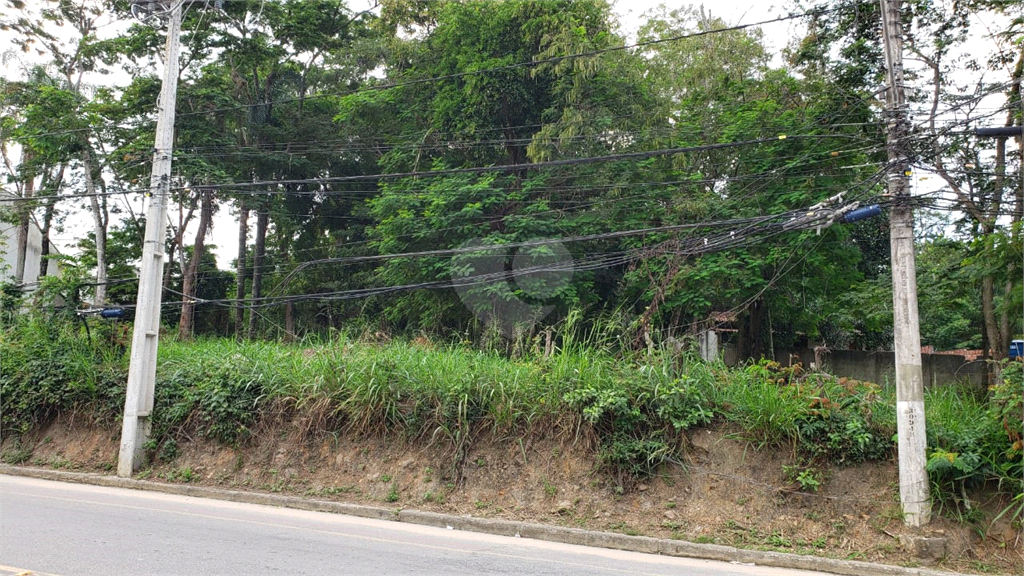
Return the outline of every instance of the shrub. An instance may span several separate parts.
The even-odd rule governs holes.
[[[1022,426],[1021,413],[1024,393],[1019,362],[1009,362],[1002,371],[1000,381],[991,388],[989,398],[980,398],[966,388],[945,387],[929,390],[925,399],[929,457],[927,465],[933,498],[939,505],[940,511],[959,517],[972,517],[972,504],[967,497],[967,489],[990,484],[1010,498],[1020,498],[1024,468],[1022,464]]]
[[[174,360],[163,362],[156,383],[153,418],[154,440],[166,434],[173,439],[177,431],[188,428],[212,439],[229,444],[238,442],[247,436],[259,413],[260,404],[265,398],[264,382],[267,376],[256,361],[238,353],[228,355],[218,354],[217,346],[205,347],[199,343],[200,352],[187,361]]]
[[[725,418],[739,425],[751,440],[761,446],[791,446],[800,457],[842,464],[884,459],[893,451],[894,410],[888,397],[874,384],[816,374],[802,375],[798,366],[782,367],[776,362],[763,361],[734,372],[720,384],[715,394],[716,402]]]
[[[602,468],[618,477],[621,487],[634,480],[651,475],[663,463],[681,460],[681,445],[679,434],[689,428],[709,423],[714,418],[714,411],[700,381],[695,378],[672,378],[671,373],[646,367],[634,372],[616,371],[612,377],[589,382],[565,394],[564,399],[570,409],[577,411],[594,432],[599,440],[598,459]]]
[[[0,418],[4,432],[24,433],[33,427],[44,426],[59,413],[85,408],[98,418],[113,418],[119,413],[123,402],[127,370],[126,359],[107,352],[103,344],[89,338],[79,322],[68,313],[58,312],[19,316],[5,326],[0,335],[0,396],[3,400]]]
[[[855,381],[846,381],[842,384],[833,377],[818,380],[806,411],[798,420],[800,450],[806,455],[839,464],[846,464],[881,460],[890,455],[894,447],[892,437],[894,430],[877,421],[872,417],[877,413],[888,410],[889,405],[880,399],[878,385]]]

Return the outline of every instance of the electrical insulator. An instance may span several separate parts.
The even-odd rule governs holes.
[[[107,308],[100,311],[100,316],[103,318],[113,319],[118,318],[123,318],[125,313],[124,309],[118,308]]]
[[[846,223],[851,223],[860,220],[879,215],[881,214],[881,208],[876,204],[874,205],[866,206],[847,213],[842,217],[842,221]]]

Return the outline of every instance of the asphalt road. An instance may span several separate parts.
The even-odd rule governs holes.
[[[699,576],[805,576],[813,573],[644,554],[450,530],[401,523],[116,488],[110,488],[0,475],[0,574],[116,575],[409,574],[510,574],[518,576],[547,575],[612,575],[673,574]]]

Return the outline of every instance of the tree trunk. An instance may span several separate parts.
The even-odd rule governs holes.
[[[163,284],[165,291],[169,286],[172,273],[172,266],[168,265],[173,261],[176,250],[179,257],[179,267],[183,275],[186,269],[186,264],[184,260],[183,239],[187,226],[194,214],[197,203],[196,198],[192,197],[190,200],[189,208],[187,213],[183,213],[181,204],[179,204],[179,222],[176,229],[171,221],[170,225],[174,234],[170,245],[167,249],[165,262],[169,263],[165,266]]]
[[[244,322],[244,300],[246,289],[246,273],[248,224],[249,208],[243,199],[239,207],[238,251],[236,265],[236,296],[234,329],[236,337],[240,340],[243,336]]]
[[[994,277],[990,274],[986,274],[982,279],[982,306],[983,322],[987,340],[991,350],[991,358],[997,361],[1005,358],[1006,354],[1001,339],[994,309]]]
[[[52,229],[52,223],[56,212],[55,206],[63,181],[65,170],[65,165],[61,165],[58,170],[53,180],[52,186],[48,187],[42,191],[47,193],[41,233],[42,237],[39,276],[44,277],[48,275],[49,261],[49,257],[51,250],[50,234]]]
[[[764,355],[765,349],[762,337],[762,330],[766,314],[766,307],[763,301],[759,298],[752,303],[748,309],[746,316],[739,326],[739,341],[738,345],[741,359],[749,358],[757,361]]]
[[[205,251],[205,236],[212,223],[213,199],[212,191],[207,190],[202,193],[199,227],[197,231],[192,257],[187,270],[183,275],[182,308],[179,323],[179,338],[183,340],[191,338],[193,329],[196,289],[198,270]]]
[[[93,170],[91,153],[87,146],[82,153],[83,170],[87,195],[89,196],[93,214],[96,252],[96,280],[94,306],[101,306],[105,304],[106,299],[107,266],[106,259],[106,248],[107,214],[98,197],[93,177]]]
[[[17,210],[18,217],[17,228],[17,243],[15,257],[14,283],[20,285],[24,283],[24,279],[28,248],[28,242],[31,219],[31,207],[28,199],[32,198],[34,194],[34,184],[35,176],[29,171],[24,177],[22,192],[23,201],[19,203]],[[26,166],[32,157],[32,152],[26,148],[22,150],[22,166]]]
[[[269,215],[267,208],[263,207],[258,211],[257,221],[252,276],[252,294],[251,298],[254,303],[261,297],[264,259],[265,255],[265,245]],[[257,314],[250,312],[247,337],[251,339],[254,337],[256,329],[256,318]]]
[[[49,259],[51,251],[50,234],[52,227],[52,222],[55,211],[53,202],[48,202],[45,208],[43,220],[43,225],[41,229],[41,243],[39,273],[39,279],[48,275]]]
[[[1011,339],[1011,329],[1009,315],[1009,305],[1004,307],[999,319],[999,328],[1000,340],[1003,344],[1004,349],[1004,353],[1008,354],[1009,346]],[[1005,285],[1004,298],[1009,298],[1012,293],[1014,286],[1012,279],[1008,279]],[[1017,266],[1012,266],[1009,272],[1013,273],[1017,270]]]
[[[285,304],[285,333],[283,339],[286,342],[293,342],[296,338],[295,332],[294,311],[294,304],[290,301]]]

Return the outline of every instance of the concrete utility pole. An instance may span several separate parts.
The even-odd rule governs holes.
[[[929,523],[931,512],[929,485],[926,470],[926,442],[922,368],[914,244],[913,220],[908,183],[909,162],[904,150],[909,134],[909,122],[905,101],[899,0],[880,0],[881,6],[885,55],[889,87],[887,94],[887,145],[889,165],[888,189],[894,203],[890,215],[890,230],[897,399],[897,422],[900,496],[905,525],[919,527]]]
[[[173,6],[161,5],[169,17],[164,76],[158,104],[159,113],[156,131],[153,165],[150,187],[145,236],[135,317],[117,474],[122,477],[130,477],[142,466],[144,446],[151,429],[151,413],[154,403],[155,374],[160,322],[165,225],[171,170],[179,58],[182,0],[168,0]]]

